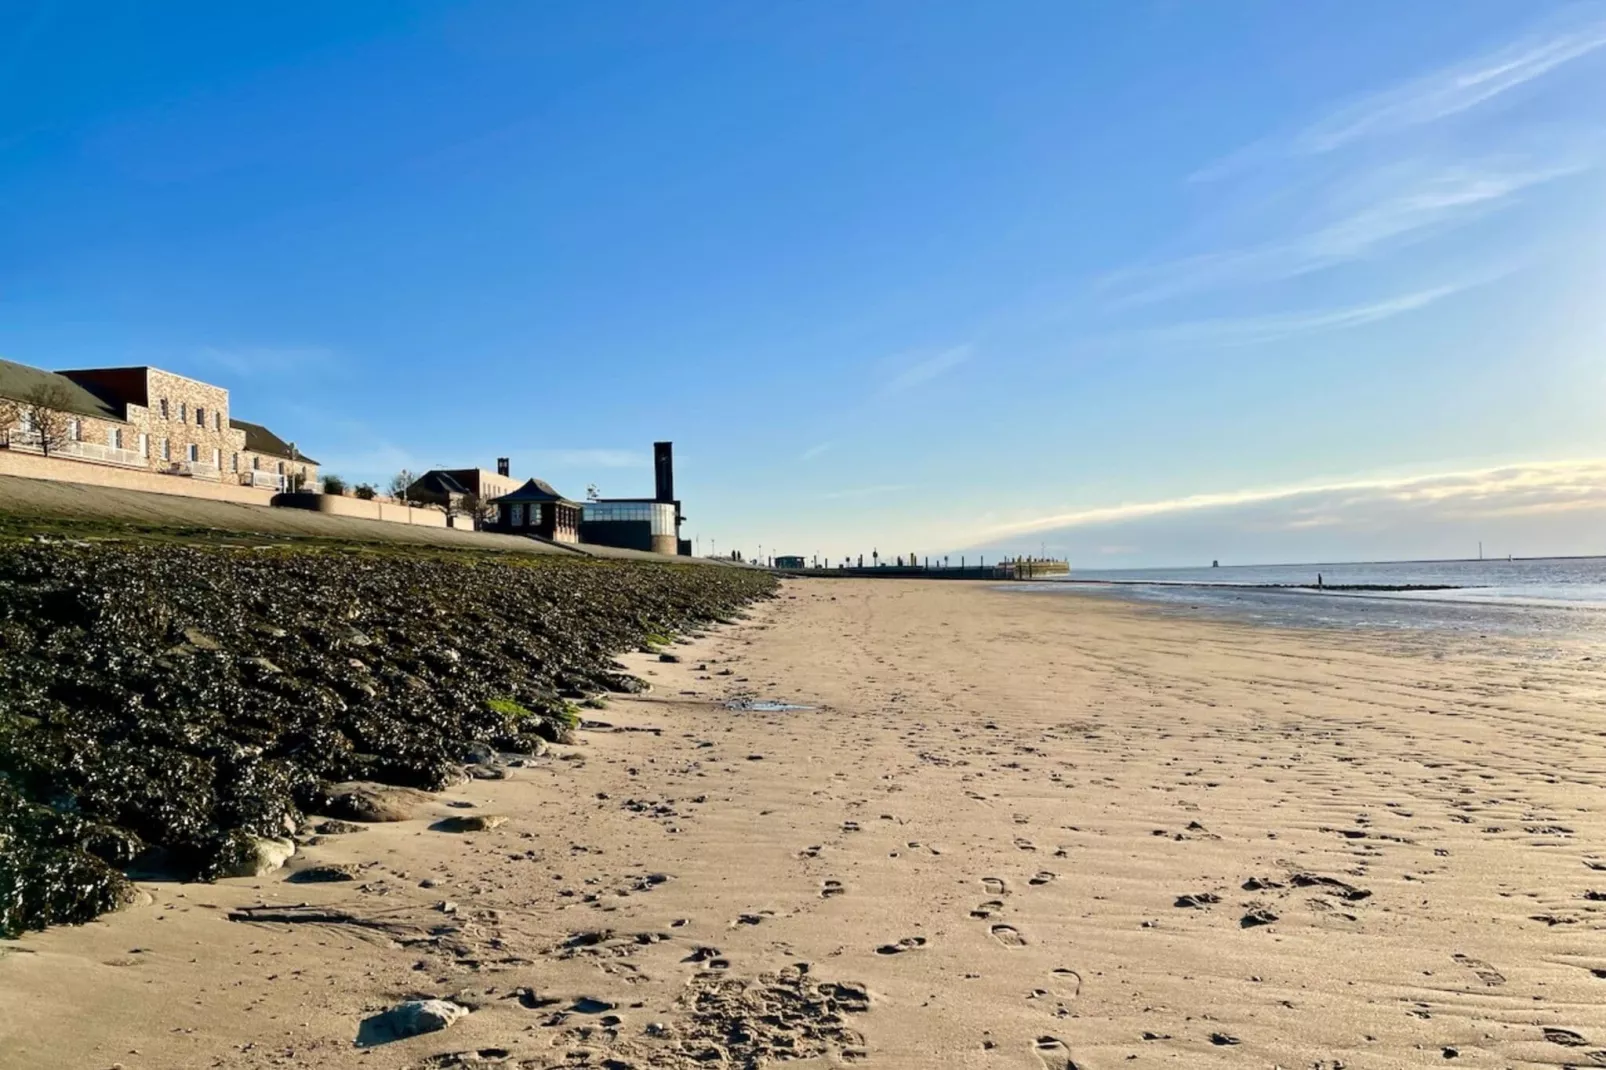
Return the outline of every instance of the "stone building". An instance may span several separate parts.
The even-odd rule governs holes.
[[[0,360],[0,397],[22,407],[8,426],[0,426],[0,446],[21,451],[50,452],[56,456],[183,477],[280,490],[317,483],[317,464],[263,426],[231,418],[228,390],[153,367],[79,369],[54,372]],[[44,399],[65,418],[61,441],[51,442],[27,410]]]

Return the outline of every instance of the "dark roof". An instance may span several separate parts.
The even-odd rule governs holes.
[[[531,478],[520,487],[506,495],[490,500],[494,503],[549,502],[564,502],[574,504],[560,494],[549,484],[539,479]]]
[[[319,465],[317,461],[297,451],[293,457],[291,446],[264,426],[231,418],[229,422],[231,427],[245,432],[245,449],[248,451],[313,465]]]
[[[126,417],[123,409],[60,374],[6,360],[0,360],[0,397],[24,402],[38,390],[48,390],[60,394],[62,410],[75,414],[122,422]]]
[[[423,493],[441,496],[466,495],[471,492],[449,472],[444,470],[430,470],[408,487],[409,493]]]

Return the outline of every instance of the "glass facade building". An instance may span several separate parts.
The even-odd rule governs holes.
[[[651,536],[676,536],[676,507],[674,503],[643,501],[589,501],[582,503],[582,522],[587,524],[617,522],[648,523]]]

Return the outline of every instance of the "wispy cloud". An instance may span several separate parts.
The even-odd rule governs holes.
[[[1100,289],[1119,305],[1139,305],[1221,288],[1287,280],[1351,262],[1367,259],[1476,221],[1515,202],[1526,189],[1584,171],[1591,164],[1580,149],[1553,163],[1514,167],[1511,161],[1486,160],[1436,168],[1423,173],[1418,168],[1394,168],[1389,175],[1370,175],[1362,205],[1346,210],[1290,239],[1237,249],[1199,254],[1113,273],[1104,280]]]
[[[863,498],[898,492],[909,488],[909,484],[881,484],[844,489],[824,494],[820,496],[823,500],[833,500]]]
[[[1182,344],[1217,347],[1244,346],[1285,340],[1294,337],[1357,328],[1419,310],[1465,289],[1466,285],[1445,285],[1363,305],[1326,310],[1268,314],[1260,316],[1208,319],[1137,332],[1126,337],[1134,341],[1156,344]]]
[[[834,443],[830,441],[826,441],[815,445],[805,450],[800,456],[800,460],[805,461],[813,460],[827,452],[833,447]]]
[[[1401,133],[1457,115],[1540,78],[1570,62],[1606,46],[1606,18],[1563,31],[1537,32],[1496,50],[1450,66],[1382,92],[1359,99],[1305,128],[1293,139],[1292,148],[1301,153],[1327,153],[1364,138]]]
[[[262,376],[279,376],[291,372],[301,372],[313,367],[327,367],[338,361],[338,354],[330,348],[318,346],[248,346],[244,347],[206,346],[196,351],[196,360],[243,378]]]
[[[1606,18],[1601,17],[1598,4],[1582,9],[1592,17],[1564,27],[1555,25],[1530,31],[1518,40],[1347,103],[1286,137],[1259,140],[1195,172],[1189,179],[1198,183],[1219,180],[1283,157],[1326,154],[1371,139],[1408,133],[1418,128],[1455,117],[1531,83],[1572,62],[1606,47]]]
[[[938,377],[969,360],[973,353],[973,347],[967,344],[953,347],[908,364],[888,380],[884,387],[884,393],[893,394],[904,392]]]
[[[1381,515],[1412,511],[1442,521],[1467,522],[1583,511],[1606,511],[1606,458],[1522,464],[1416,476],[1367,478],[1193,495],[1169,499],[1080,509],[1005,523],[978,534],[969,545],[981,545],[1063,529],[1099,528],[1142,521],[1174,520],[1214,511],[1239,511],[1259,525],[1272,524],[1286,530],[1376,523]]]
[[[529,463],[537,467],[564,468],[641,468],[650,466],[650,457],[644,452],[618,449],[594,448],[572,448],[568,449],[544,449],[532,451],[528,454]]]

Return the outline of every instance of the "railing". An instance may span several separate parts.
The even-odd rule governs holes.
[[[242,483],[254,487],[274,490],[281,493],[285,488],[286,478],[281,474],[252,470],[242,474]]]
[[[138,452],[94,443],[68,440],[51,447],[48,452],[51,456],[71,457],[100,463],[131,467],[145,467],[145,460]],[[46,453],[42,435],[36,431],[12,430],[6,437],[6,444],[11,448],[31,452]]]

